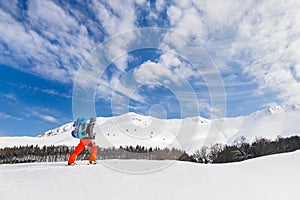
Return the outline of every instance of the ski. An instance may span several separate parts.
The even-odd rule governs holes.
[[[76,166],[83,165],[85,164],[81,164],[81,161],[78,165],[78,163],[67,164],[67,166]],[[91,162],[89,162],[85,165],[95,165],[98,163],[95,161]]]
[[[75,163],[69,164],[68,162],[67,166],[75,166],[79,164]]]

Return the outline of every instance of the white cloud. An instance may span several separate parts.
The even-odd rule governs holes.
[[[175,5],[181,8],[182,9],[187,9],[191,7],[192,5],[192,1],[190,0],[174,0]]]
[[[214,36],[222,37],[230,32],[232,33],[236,30],[236,26],[245,14],[250,8],[253,1],[234,0],[225,0],[221,1],[217,0],[201,1],[193,0],[193,4],[198,10],[202,12],[204,22],[206,27],[209,34],[218,34]],[[231,37],[235,35],[227,35],[227,37]]]
[[[185,61],[180,60],[179,57],[174,54],[169,53],[165,53],[160,56],[159,61],[162,65],[167,66],[177,77],[176,76],[177,81],[184,79],[188,82],[190,78],[194,76],[198,73],[195,69],[193,69],[191,65],[190,65]]]
[[[102,99],[108,101],[109,101],[111,97],[112,87],[110,83],[110,81],[107,76],[102,76],[102,80],[101,78],[99,82],[98,81],[95,97],[97,99]]]
[[[5,55],[0,57],[0,63],[10,64],[13,67],[41,76],[47,79],[68,83],[72,81],[80,65],[88,54],[96,45],[95,38],[88,33],[88,28],[98,37],[105,37],[114,35],[125,31],[132,30],[135,26],[135,13],[133,0],[125,4],[123,1],[111,1],[104,3],[100,3],[97,1],[92,2],[89,8],[98,16],[98,20],[91,19],[87,19],[87,23],[79,23],[80,19],[86,18],[85,13],[69,6],[64,10],[61,4],[57,4],[51,1],[29,1],[27,10],[22,21],[20,21],[6,11],[0,9],[0,52]],[[124,38],[110,47],[114,58],[121,55],[128,42],[130,42],[129,38]],[[118,66],[121,71],[127,69],[127,60],[131,58],[126,57],[122,60],[119,60]],[[12,4],[8,10],[17,10],[15,4]],[[72,16],[70,13],[78,14]]]
[[[155,6],[157,10],[158,12],[159,10],[159,12],[163,10],[165,6],[165,1],[163,0],[156,0],[155,2]]]
[[[182,17],[182,13],[181,9],[173,5],[169,7],[167,11],[167,13],[169,17],[171,25],[175,25],[180,19]]]
[[[8,45],[11,51],[12,51],[16,54],[19,55],[24,53],[26,56],[26,51],[29,52],[36,53],[37,47],[36,38],[26,31],[22,24],[18,22],[7,13],[3,11],[0,8],[0,25],[1,41]],[[3,57],[1,55],[1,62],[5,61]],[[17,38],[15,33],[19,33],[18,34]]]
[[[1,112],[0,113],[0,118],[5,119],[6,119],[13,117],[5,113]]]
[[[192,7],[188,9],[183,11],[181,19],[179,20],[176,26],[176,30],[177,29],[181,32],[191,37],[197,37],[203,40],[204,39],[207,37],[207,30],[205,26],[203,17],[200,14],[194,7]]]
[[[50,1],[34,1],[29,3],[28,15],[29,15],[32,28],[36,28],[42,33],[36,36],[44,36],[40,40],[37,47],[44,50],[37,59],[39,61],[33,69],[33,71],[44,76],[49,76],[48,78],[63,82],[73,80],[74,73],[83,60],[88,54],[88,51],[92,49],[95,45],[93,41],[88,36],[86,28],[84,25],[79,25],[77,21],[62,9],[62,8]],[[56,41],[53,44],[52,41]]]
[[[177,2],[169,6],[168,11],[168,16],[172,26],[177,30],[182,31],[189,36],[193,36],[199,42],[208,50],[219,65],[220,69],[227,72],[238,70],[227,63],[239,63],[242,67],[242,74],[253,78],[254,83],[258,85],[259,93],[270,90],[278,94],[277,98],[282,102],[288,104],[300,103],[300,52],[299,48],[300,42],[299,38],[300,32],[300,2],[296,0],[285,1],[281,0],[247,1],[238,1],[228,0],[220,1],[216,0],[202,1],[192,1]],[[274,98],[269,100],[273,102]]]
[[[113,35],[127,31],[134,29],[135,17],[134,3],[131,1],[126,2],[119,0],[111,1],[107,1],[106,4],[101,3],[98,1],[94,0],[93,3],[94,7],[94,11],[100,21],[101,21],[103,26],[107,32],[110,36]]]
[[[107,1],[107,4],[103,4],[95,0],[93,2],[94,7],[94,11],[97,17],[101,23],[109,37],[112,37],[118,34],[133,30],[135,27],[135,21],[136,19],[134,2],[132,1],[125,2],[120,0],[116,1]],[[119,70],[125,71],[127,67],[127,61],[130,59],[126,53],[127,47],[133,38],[128,33],[126,38],[120,36],[111,41],[107,47],[106,45],[108,56],[110,61],[111,60],[118,58],[118,62],[115,63]]]
[[[120,80],[115,76],[110,83],[111,83],[112,90],[120,95],[122,95],[126,97],[127,98],[132,99],[139,102],[145,102],[145,101],[144,97],[139,94],[136,90],[136,85],[131,86],[130,83],[126,83],[126,80]]]
[[[177,67],[181,64],[182,64],[180,60],[175,56],[174,55],[165,53],[164,55],[163,53],[160,57],[160,63],[161,63],[166,66],[171,67]]]
[[[58,120],[55,118],[51,116],[47,115],[43,115],[40,117],[46,121],[48,121],[54,123],[58,123]]]
[[[278,93],[278,97],[283,103],[292,104],[300,102],[300,84],[299,79],[300,75],[295,68],[299,65],[298,54],[299,56],[299,49],[294,49],[292,45],[296,44],[300,34],[300,24],[299,20],[300,18],[299,9],[300,5],[299,1],[263,1],[252,7],[251,12],[244,16],[244,17],[240,24],[240,28],[238,31],[238,35],[232,46],[235,50],[232,55],[241,59],[241,63],[246,65],[244,69],[246,73],[254,77],[262,90],[266,90],[270,89]],[[248,59],[243,57],[243,53],[247,52],[248,56]]]
[[[59,114],[56,111],[48,109],[49,108],[37,107],[30,107],[32,108],[27,108],[26,107],[27,111],[25,114],[26,117],[38,117],[38,118],[43,120],[44,121],[54,123],[59,123],[59,120],[53,116]]]
[[[147,2],[149,1],[146,0],[135,0],[135,3],[139,5],[143,5]]]
[[[151,61],[147,61],[134,70],[134,76],[137,82],[141,84],[145,84],[149,82],[162,82],[168,80],[174,83],[178,80],[178,77],[167,67],[159,63],[156,63]]]
[[[228,63],[234,63],[242,65],[242,74],[253,78],[254,82],[258,85],[259,93],[270,90],[278,94],[278,99],[285,103],[296,103],[300,101],[300,45],[300,11],[300,2],[296,0],[266,0],[260,1],[226,0],[222,1],[218,0],[176,0],[167,3],[159,0],[154,3],[158,12],[167,9],[167,15],[172,29],[191,37],[204,46],[216,61],[222,71],[230,72],[238,69]],[[160,20],[160,16],[147,8],[151,5],[149,1],[143,0],[129,1],[125,2],[120,0],[101,2],[95,0],[88,6],[89,12],[97,18],[88,19],[82,23],[80,17],[90,18],[80,10],[74,9],[71,5],[65,8],[58,4],[51,1],[28,1],[28,10],[23,13],[24,20],[17,20],[18,13],[17,0],[6,3],[1,2],[0,17],[0,49],[2,56],[0,56],[0,63],[5,63],[28,72],[53,80],[70,83],[83,60],[96,43],[95,38],[89,35],[91,31],[103,40],[120,33],[132,30],[137,26],[137,12],[135,5],[145,5],[145,10],[151,13],[144,19]],[[166,76],[168,81],[176,82],[180,79],[177,74],[183,74],[188,79],[194,72],[175,56],[162,55],[156,63],[148,63],[152,68],[141,67],[135,72],[138,81],[161,80]],[[107,47],[109,58],[118,58],[116,62],[118,69],[114,79],[105,79],[106,83],[100,88],[103,94],[109,94],[110,85],[121,76],[120,72],[125,72],[128,68],[127,63],[130,58],[125,52],[133,37],[119,38]],[[174,40],[179,39],[169,34],[165,39]],[[175,41],[178,46],[183,45],[183,41]],[[121,87],[120,92],[127,93],[125,89]]]
[[[19,120],[23,120],[21,118],[17,117],[15,117],[6,113],[2,112],[0,112],[0,119],[6,119]]]
[[[62,14],[63,10],[60,9],[51,2],[41,1],[36,2],[38,5],[32,5],[36,1],[32,1],[29,5],[28,15],[31,21],[30,25],[18,21],[5,12],[0,9],[0,14],[1,18],[0,23],[0,32],[3,37],[1,37],[0,42],[4,43],[7,47],[9,49],[5,51],[11,56],[2,57],[0,62],[5,63],[12,63],[13,67],[20,68],[25,71],[39,75],[48,79],[55,80],[62,82],[69,82],[73,79],[74,71],[77,69],[70,63],[81,58],[85,52],[83,48],[69,48],[73,45],[76,47],[82,41],[82,37],[74,38],[80,34],[74,36],[72,33],[68,33],[69,30],[76,30],[76,24],[69,24],[68,18]],[[55,40],[59,42],[56,45],[49,40]],[[53,18],[53,16],[59,16],[65,18],[64,20],[61,18]],[[51,13],[48,10],[48,5],[50,8]],[[36,32],[38,29],[42,34]],[[56,8],[58,12],[54,12]],[[80,39],[79,42],[76,40]],[[40,2],[42,6],[39,5]]]
[[[68,94],[59,92],[59,91],[52,89],[41,89],[42,92],[50,95],[62,97],[67,98],[72,98],[72,96]]]
[[[10,94],[6,94],[4,95],[5,97],[6,98],[15,102],[18,101],[18,100],[15,94],[11,93]]]
[[[30,17],[31,22],[42,28],[44,31],[48,30],[51,36],[53,36],[54,37],[50,39],[56,39],[57,36],[67,31],[72,31],[72,28],[77,28],[78,27],[78,23],[71,17],[60,7],[51,1],[33,1],[29,2],[29,6],[28,13]],[[54,34],[53,29],[56,29],[56,33],[58,34]]]
[[[106,76],[102,76],[101,80],[98,82],[95,96],[97,100],[98,99],[102,99],[106,101],[124,102],[124,100],[129,98],[142,103],[146,101],[144,97],[137,92],[136,90],[138,86],[134,83],[131,83],[135,80],[131,79],[132,76],[128,73],[122,74],[123,73],[119,74],[114,74],[110,79]],[[122,75],[127,76],[127,78],[122,77]]]

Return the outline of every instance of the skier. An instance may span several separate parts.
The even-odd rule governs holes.
[[[86,146],[91,150],[90,156],[89,159],[90,164],[96,164],[97,150],[97,148],[95,140],[96,133],[94,133],[94,127],[96,123],[96,118],[92,117],[90,119],[85,131],[85,134],[81,134],[82,136],[79,143],[75,149],[71,154],[68,161],[68,165],[75,165],[75,161],[77,157],[82,151]]]

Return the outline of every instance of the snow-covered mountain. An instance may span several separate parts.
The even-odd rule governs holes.
[[[300,135],[300,104],[295,105],[283,106],[272,106],[265,110],[255,112],[249,115],[249,116],[226,119],[224,130],[228,135],[228,143],[232,142],[237,138],[241,136],[245,136],[248,140],[253,141],[257,137],[263,137],[271,139],[274,139],[279,136],[283,137],[287,137],[295,135]],[[235,129],[236,131],[231,132],[232,129]]]
[[[272,106],[265,110],[255,112],[247,116],[243,116],[232,118],[228,118],[212,120],[199,117],[194,117],[182,119],[159,119],[149,116],[143,116],[132,112],[122,115],[108,118],[98,117],[95,129],[97,135],[96,139],[99,146],[104,147],[126,145],[139,145],[166,148],[181,148],[191,153],[203,145],[212,145],[209,143],[232,143],[239,137],[244,136],[248,141],[252,141],[259,137],[265,137],[270,139],[274,139],[279,136],[284,137],[295,135],[300,135],[300,105],[293,105],[289,106]],[[44,133],[36,137],[1,137],[0,143],[0,147],[15,146],[31,144],[36,145],[64,145],[73,146],[77,144],[78,140],[71,137],[72,123],[69,123],[62,126]],[[218,126],[215,125],[217,120]]]

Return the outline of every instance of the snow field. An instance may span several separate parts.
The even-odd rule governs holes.
[[[168,165],[169,161],[127,160],[116,160],[98,161],[98,165],[87,165],[86,161],[78,161],[79,165],[72,167],[66,165],[66,163],[35,163],[4,165],[0,165],[0,189],[1,199],[5,200],[32,199],[30,200],[51,199],[64,199],[66,198],[76,200],[89,198],[96,199],[120,199],[124,200],[147,199],[151,200],[155,199],[162,200],[168,199],[177,200],[188,199],[190,200],[195,199],[210,200],[215,199],[242,200],[277,200],[275,199],[295,200],[299,197],[298,193],[300,176],[300,151],[295,152],[264,157],[237,163],[209,165],[205,165],[185,162],[176,162],[160,170],[154,172],[137,174],[121,172],[112,168],[128,167],[132,169],[136,166],[150,169],[165,163]]]

